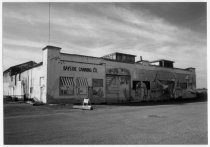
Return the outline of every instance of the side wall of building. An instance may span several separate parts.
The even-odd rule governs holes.
[[[107,96],[107,100],[111,101],[114,100],[122,100],[124,101],[129,100],[134,101],[151,100],[155,100],[171,98],[186,97],[195,97],[195,91],[196,87],[195,76],[195,70],[191,69],[191,70],[178,69],[174,68],[169,68],[153,66],[144,66],[137,64],[130,64],[106,61],[106,72],[109,79],[107,78],[108,82],[106,90]],[[126,88],[123,80],[127,78],[126,84],[128,83]],[[123,73],[121,72],[127,72],[127,76]],[[121,87],[124,87],[124,91],[122,90],[121,91]],[[122,93],[124,92],[124,95],[123,97]],[[115,89],[115,91],[112,90]]]
[[[187,70],[183,69],[169,68],[154,66],[145,66],[137,63],[133,64],[119,62],[109,61],[98,58],[66,54],[60,53],[60,48],[48,48],[44,50],[44,60],[43,66],[47,69],[45,74],[47,78],[47,91],[46,95],[48,103],[55,103],[59,102],[63,103],[67,102],[81,102],[83,98],[87,97],[92,98],[92,102],[113,102],[132,101],[155,100],[171,98],[186,97],[193,97],[196,95],[192,92],[196,89],[195,74],[195,70],[191,69]]]
[[[46,65],[47,73],[47,99],[48,103],[59,103],[72,102],[81,103],[83,98],[88,98],[86,97],[92,98],[90,102],[101,102],[105,101],[105,66],[99,62],[93,63],[93,61],[87,57],[81,57],[74,58],[74,56],[70,56],[67,59],[67,55],[60,53],[59,48],[57,50],[55,48],[51,49],[46,49],[43,51],[45,56],[44,61],[44,65]],[[86,62],[81,62],[85,60]],[[88,60],[91,62],[86,61]]]
[[[3,95],[6,96],[10,96],[14,94],[14,93],[13,90],[14,92],[13,88],[14,84],[13,77],[12,75],[11,77],[9,72],[7,72],[3,74]]]
[[[23,87],[21,79],[22,74],[21,73],[14,75],[10,76],[10,73],[8,72],[6,73],[4,73],[3,78],[4,79],[3,82],[3,92],[4,96],[8,96],[15,97],[20,99],[23,98],[23,89],[22,89]]]
[[[23,86],[24,94],[26,94],[26,97],[34,99],[36,101],[38,101],[46,103],[46,98],[44,96],[45,90],[44,77],[43,66],[37,66],[39,67],[35,67],[22,73],[23,76],[22,77]]]
[[[7,96],[16,97],[20,99],[23,99],[24,97],[28,98],[32,98],[37,101],[47,102],[46,101],[43,97],[45,91],[44,87],[45,87],[43,80],[44,80],[43,67],[44,66],[38,66],[25,71],[21,73],[15,74],[17,75],[10,76],[9,73],[5,73],[4,76],[3,84],[4,86],[4,95]]]

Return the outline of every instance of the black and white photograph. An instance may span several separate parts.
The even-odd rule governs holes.
[[[176,2],[152,2],[130,1],[74,2],[69,1],[63,2],[44,1],[40,2],[6,2],[2,3],[2,71],[3,117],[3,145],[162,145],[207,145],[208,141],[207,58],[207,2],[203,1],[190,2],[186,1]]]

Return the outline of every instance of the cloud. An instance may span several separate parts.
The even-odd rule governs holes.
[[[141,43],[142,46],[147,45],[155,44],[158,46],[161,46],[166,43],[172,45],[183,45],[191,43],[201,41],[196,37],[192,37],[198,35],[186,29],[179,28],[168,23],[160,18],[156,18],[152,16],[142,15],[138,15],[127,10],[123,8],[119,8],[111,7],[110,9],[106,8],[106,12],[103,8],[99,8],[101,12],[93,15],[89,15],[90,12],[82,15],[77,14],[77,10],[72,9],[69,13],[65,12],[67,16],[59,17],[62,13],[54,18],[53,24],[56,31],[64,33],[68,36],[70,41],[74,40],[81,41],[82,46],[89,45],[95,45],[91,43],[93,39],[95,43],[110,40],[114,40],[116,44],[121,43],[127,44],[131,47]],[[96,8],[92,7],[94,11],[99,12],[97,6]],[[81,10],[85,11],[86,7],[80,7]],[[86,44],[82,42],[84,40],[89,40]],[[133,46],[130,45],[130,42],[133,43]],[[142,48],[143,50],[147,50],[147,48]],[[143,11],[138,13],[144,13]],[[58,38],[55,37],[57,41]],[[188,36],[191,36],[190,39]],[[153,50],[156,48],[152,48]],[[189,38],[184,37],[186,36]],[[75,43],[79,44],[78,42]]]
[[[5,70],[10,67],[15,65],[30,61],[41,62],[42,58],[42,53],[41,48],[38,52],[39,48],[35,48],[31,49],[23,47],[13,46],[7,46],[6,49],[3,49],[3,54],[2,52],[3,60],[3,70]]]
[[[10,45],[17,46],[21,46],[31,48],[44,48],[42,47],[46,44],[43,42],[37,42],[29,40],[21,40],[23,39],[16,40],[7,38],[3,38],[3,46]]]
[[[206,79],[206,58],[206,36],[201,32],[195,31],[182,25],[175,24],[160,15],[156,15],[149,9],[137,6],[141,4],[135,3],[135,7],[129,5],[131,4],[117,3],[53,3],[51,6],[51,45],[62,47],[62,52],[73,53],[99,57],[115,51],[133,54],[138,56],[142,55],[145,60],[154,60],[160,58],[170,59],[176,61],[175,65],[182,68],[186,68],[193,65],[198,71],[199,79]],[[11,6],[3,5],[3,44],[4,50],[15,50],[15,45],[18,49],[17,52],[24,52],[28,59],[31,55],[27,54],[28,48],[33,48],[39,54],[38,48],[42,48],[47,44],[48,36],[48,3],[39,4],[39,3],[34,5],[30,4],[15,5]],[[4,58],[5,62],[11,62],[9,58]],[[198,83],[202,85],[208,85],[204,80],[204,84]]]

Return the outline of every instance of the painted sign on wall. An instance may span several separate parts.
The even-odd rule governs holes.
[[[73,74],[78,73],[79,75],[77,76],[81,75],[85,75],[84,74],[90,75],[94,74],[94,76],[96,75],[100,75],[101,73],[101,76],[104,76],[105,72],[105,68],[104,64],[100,64],[88,63],[84,62],[84,63],[79,62],[67,61],[63,61],[59,62],[60,64],[60,68],[61,74],[66,74],[64,75],[71,73],[75,73]]]
[[[97,68],[95,67],[90,68],[86,67],[82,67],[70,66],[63,66],[63,70],[66,71],[72,71],[85,72],[96,72],[97,74]]]

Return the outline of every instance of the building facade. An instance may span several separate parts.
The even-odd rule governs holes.
[[[18,80],[19,84],[19,90],[20,95],[25,95],[30,98],[46,103],[81,103],[82,99],[88,97],[92,103],[139,101],[146,101],[184,97],[195,97],[196,83],[196,77],[194,68],[181,69],[173,67],[174,61],[171,61],[163,59],[149,62],[149,61],[142,60],[135,62],[135,56],[121,53],[115,53],[104,56],[100,58],[98,57],[85,56],[73,54],[68,54],[60,52],[62,48],[51,46],[46,46],[43,50],[43,62],[36,64],[31,68],[29,68],[16,74],[20,76]],[[4,80],[4,95],[13,95],[7,92],[17,86],[9,84],[11,81]],[[6,71],[4,73],[4,79],[10,78]]]

